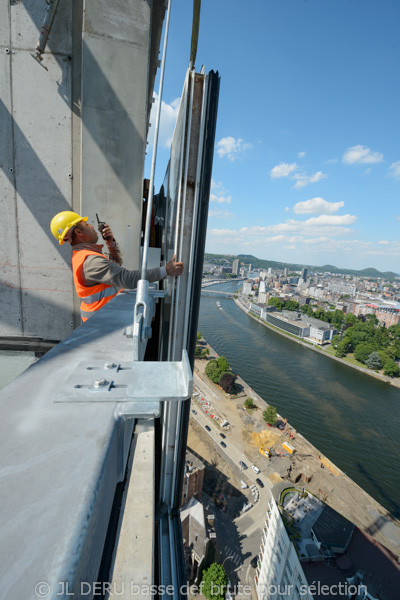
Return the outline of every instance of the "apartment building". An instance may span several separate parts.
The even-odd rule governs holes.
[[[312,600],[312,596],[309,592],[303,593],[308,586],[308,584],[294,546],[290,540],[275,500],[271,497],[268,506],[261,543],[257,570],[255,580],[258,600],[275,600],[282,597],[288,600]]]

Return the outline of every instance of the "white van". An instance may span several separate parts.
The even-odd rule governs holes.
[[[260,469],[254,465],[253,464],[251,468],[258,474],[260,473]]]

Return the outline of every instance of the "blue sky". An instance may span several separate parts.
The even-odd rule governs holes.
[[[246,3],[238,0],[202,0],[199,43],[195,68],[220,71],[221,83],[206,250],[214,253],[249,254],[265,259],[315,265],[332,264],[340,267],[360,269],[369,267],[400,272],[400,85],[399,81],[400,57],[400,3],[395,0],[250,0]],[[162,181],[185,74],[189,62],[192,10],[192,0],[172,0],[172,6],[155,187]]]

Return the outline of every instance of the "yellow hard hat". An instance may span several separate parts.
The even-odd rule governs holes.
[[[82,217],[76,213],[71,211],[62,211],[53,217],[50,225],[51,231],[54,236],[58,241],[60,245],[64,244],[66,240],[65,239],[70,229],[79,223],[83,221],[87,221],[88,217]]]

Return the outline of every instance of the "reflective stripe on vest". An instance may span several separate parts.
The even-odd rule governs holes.
[[[112,296],[117,294],[118,290],[114,287],[108,287],[92,295],[81,298],[82,302],[86,304],[90,304],[94,302],[98,301],[106,297]]]
[[[96,311],[83,311],[81,308],[80,312],[82,321],[84,322],[89,318],[94,315]]]

